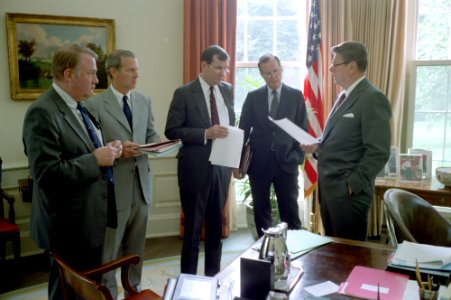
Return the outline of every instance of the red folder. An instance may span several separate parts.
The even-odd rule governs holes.
[[[355,266],[345,282],[342,283],[339,288],[338,293],[362,298],[366,299],[397,300],[403,299],[409,277],[406,275],[395,273],[378,269],[360,266]],[[378,289],[380,297],[378,299]]]

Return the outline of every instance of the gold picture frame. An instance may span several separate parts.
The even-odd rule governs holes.
[[[113,19],[105,19],[78,17],[8,13],[6,13],[6,22],[10,80],[11,98],[15,100],[34,100],[51,86],[52,82],[50,70],[52,53],[58,47],[66,43],[76,43],[90,48],[99,55],[97,63],[99,83],[96,87],[96,93],[108,88],[108,80],[104,65],[105,57],[115,49],[115,24]]]

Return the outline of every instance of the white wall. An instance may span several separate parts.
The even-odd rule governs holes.
[[[19,196],[17,179],[28,176],[28,165],[21,141],[23,116],[32,102],[12,100],[10,96],[10,88],[5,18],[5,13],[22,13],[115,19],[116,47],[132,50],[139,58],[140,78],[136,89],[152,97],[157,129],[163,135],[167,113],[174,89],[182,84],[183,18],[183,0],[134,0],[130,1],[116,0],[12,0],[14,1],[0,1],[0,89],[0,155],[3,161],[3,180],[2,187],[16,197],[17,222],[21,226],[22,251],[29,254],[33,249],[33,244],[28,238],[28,223],[31,204],[22,202]],[[174,157],[152,161],[154,189],[154,201],[148,235],[176,234],[178,227],[178,194],[176,174],[176,162]],[[155,223],[167,222],[174,218],[176,227],[173,222],[164,226],[155,226]]]

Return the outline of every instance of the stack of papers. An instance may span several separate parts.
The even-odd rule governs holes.
[[[286,244],[291,256],[291,261],[301,256],[318,247],[332,242],[332,240],[328,237],[323,236],[310,232],[306,230],[287,230],[287,239]]]
[[[149,154],[153,156],[161,156],[166,155],[174,151],[179,149],[182,145],[182,143],[180,139],[176,139],[178,140],[172,140],[159,143],[153,143],[141,145],[138,148],[138,150]]]
[[[419,268],[441,270],[451,270],[451,248],[424,244],[415,243],[404,241],[403,243],[399,244],[395,254],[389,261],[391,264],[410,267],[415,267],[418,260]]]

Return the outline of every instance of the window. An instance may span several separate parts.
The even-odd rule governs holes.
[[[235,108],[238,117],[248,91],[263,86],[264,82],[259,73],[257,63],[261,55],[269,52],[275,54],[280,58],[283,68],[283,81],[289,85],[301,89],[306,70],[305,63],[305,55],[307,43],[306,16],[306,2],[297,0],[239,0],[238,5],[238,12],[236,46],[236,75],[235,98]]]
[[[415,52],[415,58],[412,63],[411,74],[411,93],[413,101],[408,101],[413,104],[409,109],[409,124],[411,124],[407,138],[407,146],[432,150],[433,170],[439,166],[451,166],[451,22],[449,17],[451,13],[451,0],[418,0],[417,26]]]

